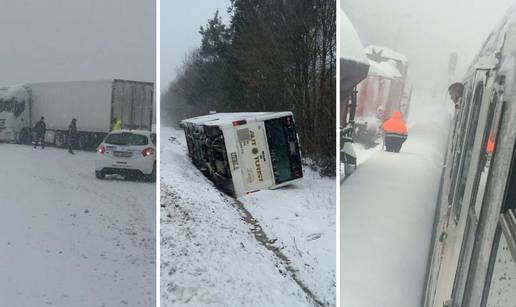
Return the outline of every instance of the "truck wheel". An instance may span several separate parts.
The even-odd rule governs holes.
[[[65,144],[65,137],[64,133],[60,131],[56,131],[55,138],[55,143],[56,147],[58,147],[63,148]]]
[[[17,143],[20,144],[24,144],[26,145],[31,143],[31,139],[30,132],[28,128],[24,128],[19,132]]]
[[[77,140],[76,138],[76,143],[77,149],[82,150],[88,149],[84,147],[86,142],[85,138],[83,134],[78,133]]]
[[[104,179],[105,177],[105,175],[103,171],[95,171],[95,175],[97,179]]]

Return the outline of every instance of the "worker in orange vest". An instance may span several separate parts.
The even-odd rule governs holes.
[[[492,132],[490,132],[486,148],[486,152],[489,154],[492,154],[494,150],[495,145],[494,138]]]
[[[384,142],[386,151],[391,152],[399,152],[403,144],[408,136],[408,130],[402,118],[400,111],[397,110],[392,113],[392,116],[383,123],[381,127],[384,132]]]

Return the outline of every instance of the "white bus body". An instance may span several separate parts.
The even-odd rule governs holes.
[[[252,113],[219,113],[182,120],[181,125],[185,131],[190,156],[195,164],[213,180],[215,184],[227,192],[237,197],[247,193],[269,188],[273,189],[293,182],[302,178],[301,158],[297,133],[292,112],[254,112]]]

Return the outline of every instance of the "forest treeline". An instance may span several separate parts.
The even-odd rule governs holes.
[[[325,175],[335,175],[336,121],[336,1],[328,0],[232,0],[228,9],[230,20],[228,25],[223,23],[218,12],[199,31],[202,37],[201,46],[188,54],[175,80],[171,83],[161,99],[162,119],[164,123],[175,125],[182,119],[205,114],[212,110],[220,112],[271,111],[294,111],[303,156],[314,162]]]

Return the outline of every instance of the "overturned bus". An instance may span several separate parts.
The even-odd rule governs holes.
[[[251,113],[219,113],[182,120],[181,126],[184,130],[187,142],[188,151],[193,163],[204,173],[222,190],[236,197],[263,189],[272,189],[289,184],[303,177],[299,144],[294,119],[292,112],[255,112]]]

